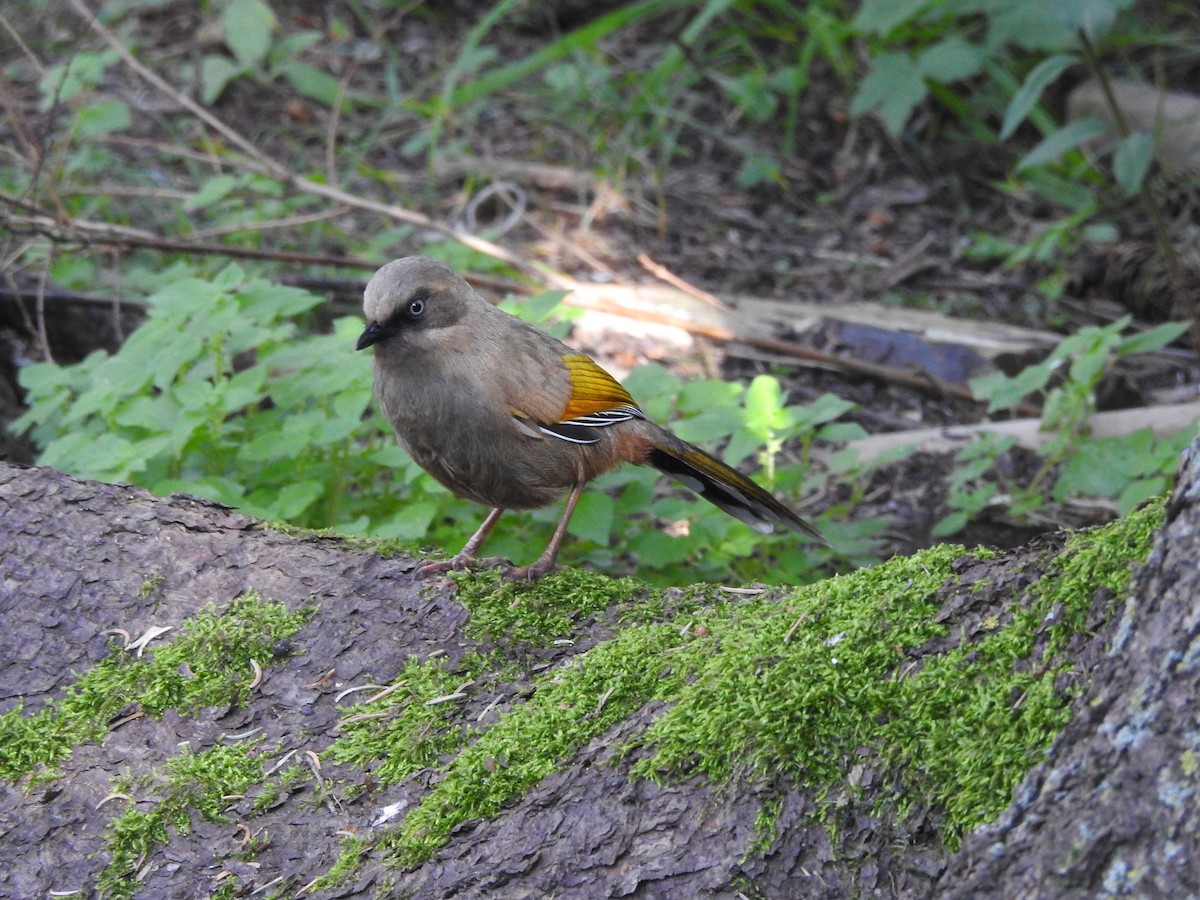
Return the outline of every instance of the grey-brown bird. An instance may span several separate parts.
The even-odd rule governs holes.
[[[646,418],[627,391],[593,360],[483,300],[453,269],[427,257],[409,257],[386,264],[370,280],[363,296],[366,325],[355,349],[374,347],[374,383],[377,398],[400,443],[422,467],[453,493],[493,508],[480,527],[455,557],[421,566],[416,577],[478,565],[506,565],[509,576],[537,578],[552,570],[569,522],[586,483],[623,462],[654,466],[763,534],[783,526],[825,543],[815,529],[750,479]],[[504,509],[528,509],[546,506],[567,494],[565,510],[544,553],[530,566],[515,567],[500,559],[476,560],[476,554]]]

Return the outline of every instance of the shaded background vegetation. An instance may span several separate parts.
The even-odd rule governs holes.
[[[1052,526],[1104,520],[1166,489],[1176,453],[1194,430],[1089,438],[1091,412],[1195,397],[1196,367],[1186,346],[1145,358],[1189,328],[1193,237],[1189,151],[1165,154],[1162,118],[1130,122],[1105,101],[1071,115],[1067,98],[1086,82],[1185,89],[1196,82],[1196,12],[1184,3],[983,1],[969,3],[707,2],[303,5],[237,0],[213,3],[20,1],[0,13],[6,153],[0,160],[3,346],[12,459],[35,459],[75,474],[203,495],[273,520],[453,548],[482,512],[446,494],[398,450],[370,406],[369,360],[352,355],[362,278],[392,257],[426,252],[473,274],[486,293],[529,295],[567,282],[645,279],[640,253],[708,292],[839,303],[852,298],[912,307],[1057,331],[1068,340],[1047,360],[997,371],[972,384],[976,401],[733,348],[715,361],[708,345],[595,327],[547,293],[510,307],[575,340],[622,376],[650,414],[759,475],[829,534],[830,552],[760,538],[636,469],[612,473],[585,498],[564,560],[661,579],[803,580],[965,530],[967,540],[1013,541]],[[865,434],[1009,416],[1032,405],[1054,437],[1036,453],[988,438],[950,458],[907,455],[862,464],[844,443]],[[558,515],[554,509],[504,521],[495,550],[523,559]]]

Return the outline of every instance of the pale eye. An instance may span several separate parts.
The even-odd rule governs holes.
[[[408,311],[411,316],[416,317],[422,315],[425,310],[425,303],[422,299],[418,298],[411,301],[408,307]]]

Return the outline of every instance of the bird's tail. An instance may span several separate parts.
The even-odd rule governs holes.
[[[781,526],[806,534],[823,544],[827,543],[818,531],[752,480],[704,451],[665,432],[664,439],[652,441],[646,462],[676,479],[708,501],[762,533],[770,533]]]

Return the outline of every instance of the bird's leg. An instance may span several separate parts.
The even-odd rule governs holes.
[[[575,485],[567,500],[563,514],[545,551],[532,565],[521,567],[509,567],[506,573],[510,578],[526,578],[533,581],[544,576],[554,568],[558,551],[564,539],[568,525],[584,488],[584,482]]]
[[[417,568],[412,575],[417,578],[467,568],[474,564],[481,565],[494,565],[507,564],[506,560],[498,558],[483,560],[477,560],[475,556],[500,516],[504,512],[504,508],[494,508],[489,513],[477,530],[458,553],[449,559],[427,563]]]

